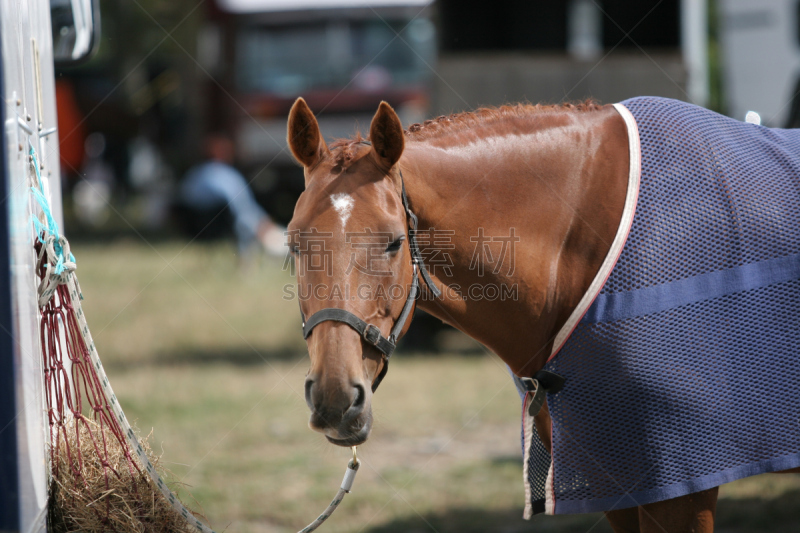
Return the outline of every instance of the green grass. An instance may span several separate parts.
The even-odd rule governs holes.
[[[294,532],[307,524],[326,507],[341,481],[350,451],[329,445],[322,436],[307,428],[308,411],[301,393],[307,362],[296,301],[283,301],[283,286],[294,281],[278,261],[267,261],[240,271],[231,245],[186,245],[175,241],[151,247],[135,240],[105,244],[73,244],[89,324],[113,387],[128,416],[145,435],[154,429],[152,443],[189,504],[205,513],[218,532]],[[375,426],[370,441],[358,450],[363,463],[352,494],[320,531],[330,532],[583,531],[610,531],[600,515],[537,517],[530,522],[522,521],[523,490],[519,444],[519,400],[502,364],[493,356],[460,356],[452,354],[411,354],[400,351],[374,400]],[[718,522],[720,531],[800,531],[800,475],[748,478],[723,487]]]

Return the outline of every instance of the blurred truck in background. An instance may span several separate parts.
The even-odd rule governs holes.
[[[277,220],[285,224],[291,217],[295,202],[304,187],[302,170],[293,160],[286,144],[286,116],[297,96],[303,96],[317,115],[327,140],[352,136],[358,127],[365,136],[371,119],[381,99],[389,102],[398,112],[405,125],[423,120],[428,113],[430,102],[430,79],[436,56],[436,37],[428,0],[385,0],[366,3],[355,0],[216,0],[207,23],[198,36],[198,60],[212,76],[206,89],[207,113],[205,122],[210,130],[226,132],[235,139],[238,165],[251,183],[257,198]]]

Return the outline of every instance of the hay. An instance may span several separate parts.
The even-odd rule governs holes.
[[[96,533],[113,531],[119,533],[197,533],[196,529],[188,524],[180,514],[173,509],[152,483],[144,469],[136,469],[125,456],[125,450],[110,431],[105,431],[104,439],[99,426],[90,420],[83,418],[86,422],[77,423],[73,420],[66,424],[65,436],[69,446],[69,454],[64,438],[59,438],[53,458],[53,477],[51,485],[49,509],[49,530],[56,533],[70,533],[75,532]],[[152,434],[139,441],[162,478],[167,472],[159,463],[160,457],[153,453],[147,441]],[[105,439],[108,467],[104,467],[101,459],[92,443],[92,433],[102,452]],[[78,454],[78,438],[80,442],[80,454]]]

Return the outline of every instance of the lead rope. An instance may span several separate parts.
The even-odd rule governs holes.
[[[98,354],[80,303],[83,298],[75,273],[76,267],[75,257],[70,253],[69,243],[63,235],[59,235],[57,223],[52,215],[39,170],[39,165],[34,148],[30,144],[29,157],[34,170],[33,185],[30,189],[42,211],[42,218],[30,215],[41,245],[37,264],[43,264],[46,272],[37,290],[39,308],[44,308],[57,291],[61,297],[68,296],[70,301],[68,306],[73,312],[83,344],[83,353],[88,353],[91,365],[99,379],[106,406],[110,407],[129,446],[135,453],[154,484],[174,509],[192,526],[202,533],[215,533],[211,528],[199,520],[182,503],[167,486],[151,462],[130,425],[113,391]],[[333,512],[340,504],[345,494],[350,493],[360,462],[357,457],[356,447],[352,446],[353,458],[349,462],[340,488],[330,505],[317,519],[298,533],[309,533],[317,529]],[[60,285],[65,285],[66,291],[57,290]]]
[[[297,533],[309,533],[315,530],[326,520],[330,517],[342,501],[345,494],[350,493],[355,477],[360,465],[360,461],[357,457],[356,446],[352,447],[353,456],[352,460],[348,463],[347,469],[343,480],[339,490],[330,504],[321,515],[310,524]]]

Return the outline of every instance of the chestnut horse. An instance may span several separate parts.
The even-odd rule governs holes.
[[[313,113],[302,98],[297,100],[289,115],[288,138],[291,151],[305,169],[305,187],[289,226],[290,248],[297,257],[299,293],[311,296],[300,300],[311,363],[305,386],[311,428],[324,434],[334,444],[349,446],[365,442],[371,430],[371,395],[386,371],[391,349],[410,324],[409,313],[413,304],[479,341],[503,359],[518,377],[533,377],[546,363],[556,336],[593,281],[614,240],[624,208],[630,164],[628,134],[623,118],[613,107],[588,104],[545,107],[522,105],[443,117],[404,129],[390,105],[382,102],[371,123],[368,143],[358,138],[326,146]],[[605,513],[616,532],[713,532],[717,487],[678,498]],[[474,235],[509,235],[514,228],[514,269],[492,268],[508,258],[496,253],[476,269]],[[418,224],[419,233],[434,229],[447,236],[449,268],[433,268],[434,241],[414,239],[408,228]],[[514,298],[470,298],[461,288],[480,286],[506,287],[514,282]],[[551,444],[547,406],[535,418],[542,443]],[[429,258],[427,271],[421,258]]]

